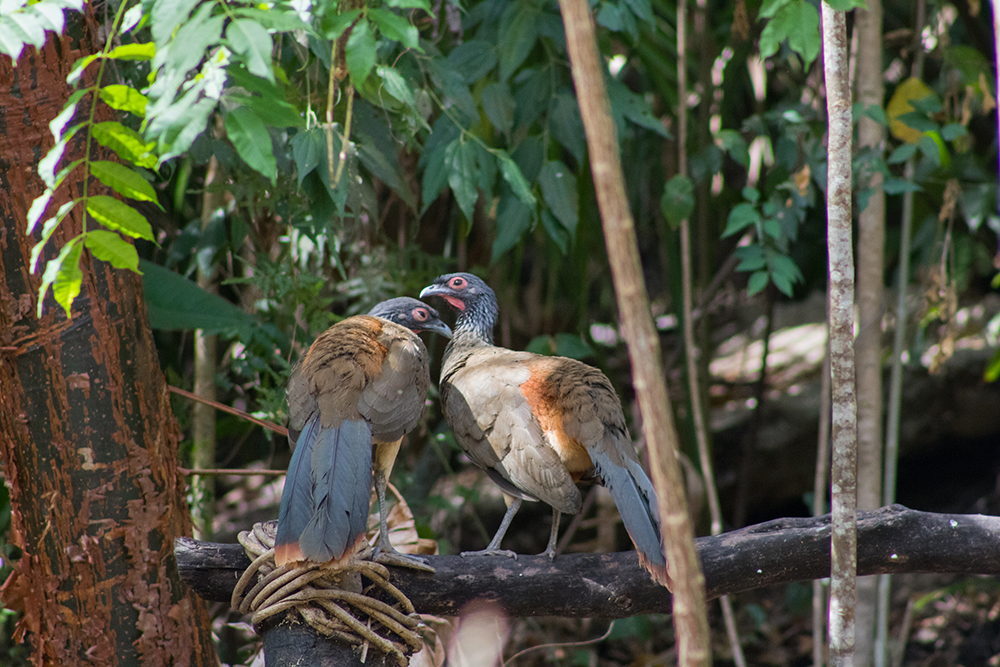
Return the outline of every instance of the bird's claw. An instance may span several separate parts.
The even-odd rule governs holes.
[[[421,558],[413,555],[399,553],[398,551],[379,548],[375,548],[372,553],[372,560],[384,565],[391,566],[404,567],[430,573],[435,573],[436,569],[427,563],[426,559]]]
[[[517,554],[511,550],[499,549],[492,549],[488,548],[480,551],[468,551],[459,553],[461,557],[496,556],[503,556],[511,558],[515,560],[517,559]]]

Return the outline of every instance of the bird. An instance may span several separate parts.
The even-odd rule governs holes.
[[[440,276],[420,292],[421,298],[440,297],[458,312],[453,334],[443,356],[439,389],[442,410],[459,446],[507,495],[508,509],[487,549],[462,555],[515,555],[499,546],[523,500],[547,502],[554,510],[549,542],[543,554],[554,559],[560,515],[579,513],[583,501],[576,482],[591,479],[608,487],[644,567],[658,583],[672,587],[664,555],[656,495],[632,445],[619,398],[607,377],[599,370],[578,360],[516,351],[494,345],[493,333],[499,310],[494,291],[482,280],[471,273],[453,273]]]
[[[379,303],[366,315],[354,315],[335,324],[318,336],[291,372],[287,388],[289,440],[293,450],[282,495],[275,541],[275,561],[278,566],[303,562],[342,564],[359,550],[366,532],[374,470],[381,529],[374,555],[379,562],[433,571],[421,558],[398,553],[389,541],[385,506],[386,484],[404,435],[418,424],[430,383],[427,349],[417,333],[426,330],[450,338],[451,331],[435,309],[411,297],[400,297]]]

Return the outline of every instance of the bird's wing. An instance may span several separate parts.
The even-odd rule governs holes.
[[[459,444],[476,464],[490,472],[490,476],[508,492],[523,498],[542,500],[563,512],[572,513],[579,511],[581,496],[559,455],[551,445],[538,415],[521,389],[529,385],[536,372],[537,355],[506,350],[502,348],[489,347],[474,351],[443,380],[444,412]]]
[[[419,337],[408,329],[397,324],[386,321],[377,339],[378,345],[386,350],[379,374],[372,379],[361,394],[358,404],[359,412],[371,423],[374,439],[380,442],[394,442],[416,426],[421,414],[429,385],[428,354],[425,346]]]

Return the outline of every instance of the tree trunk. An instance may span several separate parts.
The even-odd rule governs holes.
[[[190,531],[183,479],[177,471],[178,434],[150,330],[138,274],[117,270],[84,254],[82,287],[70,321],[50,297],[41,320],[35,316],[41,274],[29,272],[31,249],[38,239],[26,235],[27,208],[44,187],[35,174],[37,161],[53,144],[47,123],[61,111],[71,91],[64,81],[75,59],[95,49],[89,34],[81,40],[53,36],[40,52],[26,51],[15,68],[9,58],[0,57],[0,216],[0,274],[0,460],[12,503],[10,540],[24,551],[3,588],[4,604],[23,611],[17,637],[30,643],[34,664],[215,665],[206,608],[179,580],[172,552],[174,538]],[[83,228],[79,205],[62,223],[40,265]],[[51,211],[82,192],[82,179],[71,176],[51,203]],[[66,160],[82,157],[82,140],[68,148]]]
[[[884,309],[883,259],[885,239],[885,199],[880,172],[871,169],[868,181],[859,185],[872,190],[866,206],[859,212],[858,235],[857,289],[859,312],[859,325],[855,348],[857,374],[858,428],[858,509],[873,510],[881,505],[883,439],[882,434],[882,320]],[[855,27],[858,32],[857,69],[857,101],[866,106],[882,107],[884,91],[882,76],[882,0],[869,0],[866,8],[857,8]],[[858,580],[856,652],[855,664],[860,667],[873,664],[876,619],[877,580],[869,577]],[[885,127],[863,115],[858,122],[859,148],[884,149]]]

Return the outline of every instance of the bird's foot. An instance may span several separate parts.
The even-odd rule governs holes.
[[[542,556],[547,556],[550,561],[554,560],[556,556],[556,550],[554,546],[550,546],[542,552],[537,555]]]
[[[436,569],[427,563],[426,559],[416,556],[408,554],[403,554],[393,549],[385,549],[377,546],[372,553],[372,560],[384,565],[391,566],[404,567],[430,573],[435,573]]]
[[[503,556],[515,559],[517,559],[517,554],[510,550],[495,548],[487,548],[479,551],[468,551],[459,553],[461,557],[496,556]]]

